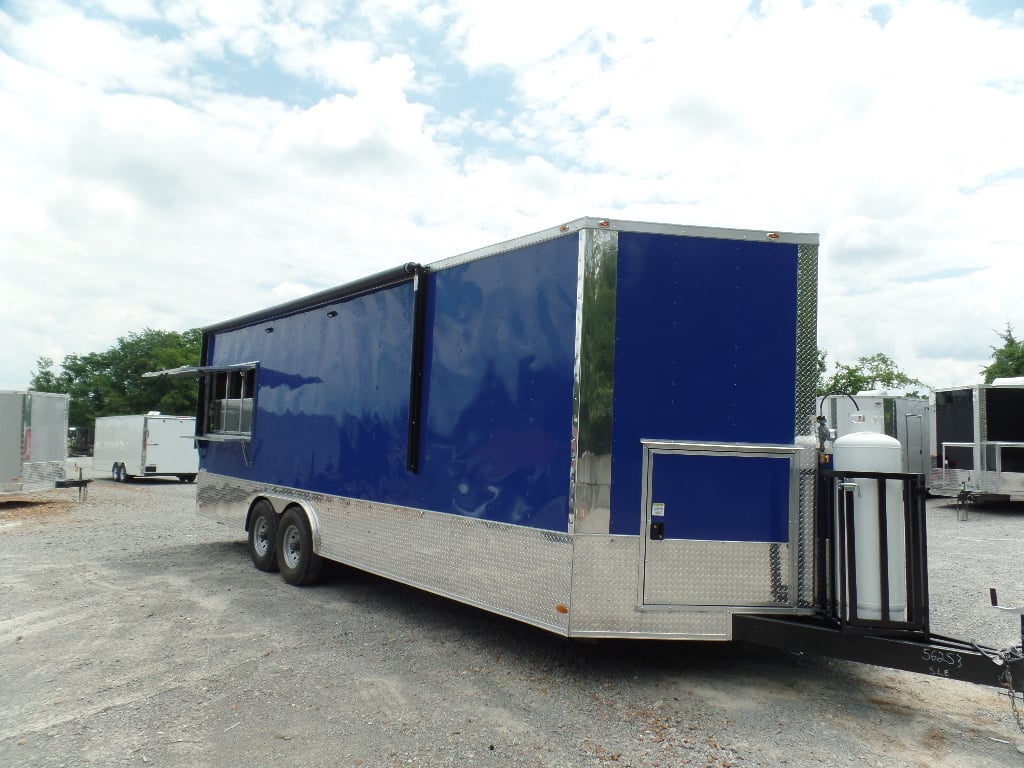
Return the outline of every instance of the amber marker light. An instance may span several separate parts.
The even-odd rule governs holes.
[[[772,240],[776,240],[780,238],[779,234],[775,232],[771,232],[767,233],[767,238]]]
[[[603,219],[598,222],[598,226],[603,227],[610,227],[610,223],[608,219]]]
[[[563,604],[556,604],[555,608],[557,612],[563,614],[567,614],[569,610],[567,606]]]

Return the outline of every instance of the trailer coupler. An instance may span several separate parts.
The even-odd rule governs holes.
[[[787,617],[746,614],[733,614],[733,640],[772,648],[835,658],[943,678],[996,687],[1009,691],[1024,692],[1024,656],[1020,647],[1001,651],[954,639],[930,634],[895,636],[845,630],[826,620],[814,617]]]

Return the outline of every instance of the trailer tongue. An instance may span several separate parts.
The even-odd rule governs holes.
[[[845,630],[822,618],[805,619],[737,614],[733,620],[734,640],[782,650],[829,657],[950,679],[1024,692],[1024,658],[1019,647],[1001,650],[931,634],[905,635]]]

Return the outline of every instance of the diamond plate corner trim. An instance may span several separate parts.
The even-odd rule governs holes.
[[[794,536],[796,547],[796,605],[801,608],[814,608],[815,590],[814,550],[815,544],[815,511],[817,480],[817,445],[808,444],[794,457],[798,468],[798,504]]]
[[[798,504],[795,531],[797,579],[796,602],[800,608],[814,607],[814,509],[816,494],[817,460],[814,436],[815,399],[817,380],[817,366],[818,244],[802,244],[798,246],[797,285],[796,392],[794,434],[796,444],[807,443],[795,460],[799,468]]]
[[[798,246],[797,284],[796,353],[796,392],[794,436],[814,435],[815,390],[817,382],[817,323],[818,263],[818,244],[803,244]]]

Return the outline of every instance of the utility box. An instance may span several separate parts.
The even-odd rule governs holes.
[[[183,482],[194,482],[198,469],[199,459],[194,440],[196,419],[192,416],[174,416],[151,413],[144,415],[128,415],[96,418],[93,466],[97,474],[109,470],[112,479],[124,482],[137,477],[174,476]]]
[[[67,443],[69,396],[65,394],[46,393],[30,391],[1,391],[0,396],[0,494],[15,494],[36,492],[56,488],[56,482],[64,478]]]

